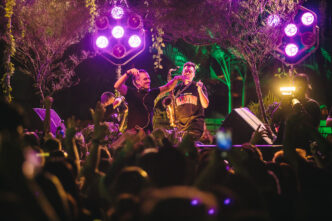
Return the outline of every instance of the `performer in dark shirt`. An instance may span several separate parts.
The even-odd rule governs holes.
[[[208,95],[205,87],[201,81],[196,82],[192,80],[195,76],[195,64],[191,62],[184,63],[182,74],[183,78],[183,83],[179,84],[174,90],[175,100],[175,113],[177,124],[178,129],[193,136],[194,139],[198,140],[202,136],[204,129],[204,109],[208,107],[209,104]]]
[[[285,123],[288,118],[289,114],[299,114],[303,115],[303,119],[305,119],[307,125],[318,130],[320,122],[320,107],[318,102],[308,97],[308,91],[311,86],[310,85],[308,75],[301,73],[294,76],[293,82],[295,87],[296,87],[295,91],[293,95],[283,99],[272,114],[272,123],[278,127],[278,132],[277,139],[275,143],[282,143]],[[308,142],[310,142],[306,139],[303,139],[303,143],[302,148],[309,151]]]
[[[125,97],[128,104],[128,117],[127,130],[129,129],[133,130],[142,128],[147,132],[151,132],[153,128],[152,127],[153,109],[154,105],[154,101],[159,94],[167,92],[173,90],[179,80],[182,80],[182,76],[176,76],[173,80],[169,82],[165,85],[158,88],[150,88],[150,76],[146,71],[142,69],[138,70],[134,68],[129,70],[125,74],[121,76],[115,84],[114,87],[116,89]],[[129,75],[132,75],[132,80],[134,87],[127,87],[124,82],[128,79]]]

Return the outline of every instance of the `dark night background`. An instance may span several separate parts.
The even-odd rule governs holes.
[[[94,107],[100,96],[105,91],[114,91],[113,86],[116,80],[115,66],[108,62],[98,55],[97,57],[87,60],[77,67],[76,72],[81,82],[77,85],[59,92],[54,97],[54,108],[63,119],[74,115],[79,119],[85,120],[90,119],[89,108]],[[330,108],[332,105],[332,78],[328,79],[324,65],[324,61],[319,49],[306,60],[314,60],[318,63],[319,73],[313,71],[300,65],[295,67],[298,72],[304,72],[308,74],[312,82],[313,89],[311,96],[321,104],[325,104]],[[172,63],[165,57],[163,59],[164,70],[154,71],[152,55],[149,51],[149,45],[151,45],[151,37],[148,33],[147,46],[145,51],[132,61],[122,67],[122,72],[133,67],[146,69],[150,73],[151,81],[151,87],[157,87],[166,82],[166,76],[168,69],[174,67]],[[13,95],[14,101],[22,105],[27,111],[34,107],[40,107],[39,97],[35,93],[32,79],[28,76],[16,71],[12,79]],[[227,112],[227,89],[225,85],[221,83],[211,83],[208,79],[203,81],[208,87],[209,91],[210,105],[206,112],[206,118],[221,118],[225,116]],[[319,19],[320,32],[320,47],[322,47],[331,54],[332,50],[331,38],[332,36],[332,27],[331,23],[332,13],[332,2],[327,0],[326,17]],[[262,72],[261,79],[261,85],[264,97],[273,86],[274,79],[273,75],[282,64],[276,60],[268,61]],[[252,101],[257,101],[256,94],[253,82],[248,72],[246,105]],[[241,97],[235,97],[241,90],[241,85],[234,81],[233,84],[233,108],[241,106]],[[88,35],[80,43],[68,50],[74,51],[78,48],[89,49],[91,46],[91,41]],[[314,11],[320,16],[319,7],[319,1],[307,1],[304,6]],[[179,47],[185,48],[186,45],[180,41],[171,43]],[[190,60],[190,49],[188,49],[186,55]],[[156,76],[161,75],[163,82]],[[331,62],[328,67],[331,69]]]

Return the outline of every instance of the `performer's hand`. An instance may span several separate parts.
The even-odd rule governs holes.
[[[198,90],[202,90],[203,85],[203,81],[202,83],[200,79],[196,84]]]
[[[130,75],[134,76],[135,77],[138,75],[139,71],[138,69],[134,68],[127,70],[126,74],[129,76]]]
[[[184,81],[185,77],[181,75],[178,75],[174,77],[174,80],[183,81]]]

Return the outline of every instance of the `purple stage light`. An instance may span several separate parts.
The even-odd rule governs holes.
[[[116,45],[115,47],[114,45],[112,52],[115,57],[121,58],[125,53],[125,51],[126,51],[124,46],[122,45]]]
[[[197,199],[193,199],[191,202],[191,205],[194,206],[198,205],[199,201]]]
[[[118,39],[123,37],[124,33],[124,31],[123,27],[119,26],[115,26],[112,30],[112,33],[113,37]]]
[[[121,19],[123,17],[124,13],[124,11],[122,7],[116,6],[112,8],[111,13],[111,14],[114,19]]]
[[[105,29],[108,25],[109,22],[107,17],[105,16],[100,16],[102,17],[98,17],[96,20],[96,25],[98,29]]]
[[[292,43],[288,44],[285,48],[285,52],[289,57],[293,57],[294,56],[298,53],[299,49],[298,46]]]
[[[311,32],[306,32],[301,35],[301,40],[304,45],[309,46],[313,45],[315,43],[316,39],[315,35]]]
[[[223,205],[229,205],[231,203],[231,199],[230,198],[226,198],[223,203],[225,204]]]
[[[128,42],[131,47],[136,48],[140,46],[141,42],[141,38],[137,35],[133,35],[129,38]]]
[[[135,29],[139,27],[141,23],[141,20],[139,16],[135,14],[133,14],[129,17],[128,22],[129,27]]]
[[[303,14],[301,18],[301,20],[304,25],[308,26],[312,24],[313,24],[314,20],[314,16],[311,12],[307,12]]]
[[[215,210],[214,208],[210,208],[208,211],[209,216],[210,215],[214,215],[216,211]]]
[[[106,48],[108,46],[109,42],[107,38],[108,37],[103,36],[99,36],[96,40],[96,44],[98,48]]]
[[[270,26],[278,26],[280,22],[280,17],[277,15],[270,15],[267,20],[267,24]]]
[[[285,27],[284,31],[287,36],[290,37],[294,36],[297,32],[297,26],[294,24],[289,24]]]

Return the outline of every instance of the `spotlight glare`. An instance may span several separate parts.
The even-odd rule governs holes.
[[[112,30],[112,34],[114,38],[118,39],[123,37],[124,33],[124,31],[123,27],[119,26],[115,26]]]
[[[114,19],[121,19],[123,17],[124,13],[124,11],[122,7],[116,6],[112,8],[111,13],[111,14]]]
[[[269,16],[267,20],[267,24],[272,27],[277,26],[279,25],[280,21],[280,17],[277,15],[273,14]]]
[[[141,42],[141,38],[137,35],[133,35],[129,38],[128,42],[131,47],[136,48],[139,46],[140,46]]]
[[[224,201],[224,205],[229,205],[231,203],[231,199],[230,198],[226,198]]]
[[[195,206],[198,205],[199,201],[197,199],[193,199],[191,202],[191,205]]]
[[[108,37],[103,36],[99,36],[96,40],[96,44],[98,48],[106,48],[108,46],[109,42],[107,38]]]
[[[307,12],[303,14],[301,18],[301,20],[304,25],[308,26],[312,24],[313,24],[314,20],[314,16],[311,12]]]
[[[285,34],[289,37],[290,37],[294,36],[297,32],[297,26],[294,24],[288,24],[284,30]]]
[[[292,57],[296,55],[298,53],[299,49],[297,45],[291,43],[289,44],[285,47],[285,53],[288,55],[286,56]]]
[[[214,215],[216,211],[215,210],[214,208],[210,208],[208,211],[209,216],[210,215]]]

